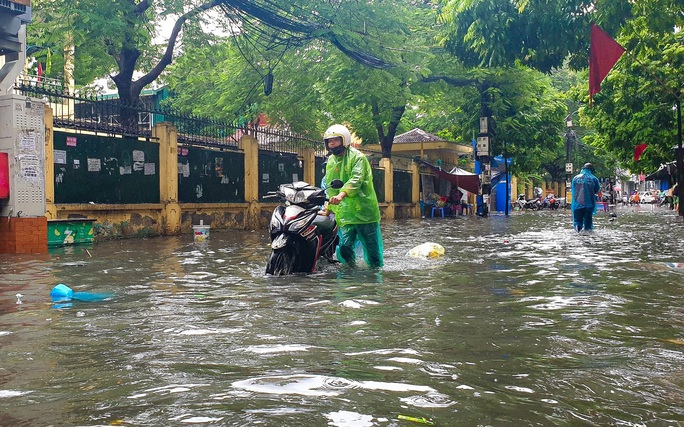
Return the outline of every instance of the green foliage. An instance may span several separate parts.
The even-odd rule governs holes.
[[[594,131],[584,138],[587,143],[620,159],[620,165],[633,171],[654,172],[661,163],[671,161],[674,157],[673,147],[677,145],[676,97],[681,97],[681,91],[684,80],[684,34],[680,31],[675,32],[675,27],[681,28],[684,24],[683,5],[674,2],[657,0],[650,2],[639,2],[636,10],[645,15],[632,17],[623,28],[618,39],[628,50],[629,54],[623,56],[602,84],[602,91],[594,97],[594,107],[582,109],[583,123]],[[633,159],[634,146],[643,143],[650,145],[639,161],[635,163]],[[587,99],[586,87],[575,88],[574,96],[579,99]]]
[[[177,60],[166,80],[177,94],[174,104],[188,111],[216,116],[231,120],[244,115],[247,110],[258,104],[258,113],[265,113],[273,123],[288,127],[296,131],[320,137],[324,129],[334,122],[347,123],[365,143],[377,143],[390,127],[401,120],[398,110],[405,107],[412,100],[411,83],[428,71],[424,65],[429,52],[425,45],[433,38],[426,29],[435,19],[435,9],[430,7],[416,7],[409,1],[377,1],[369,3],[345,2],[335,3],[334,12],[329,14],[336,38],[344,44],[358,46],[393,63],[395,67],[380,69],[364,66],[342,51],[319,39],[299,40],[294,44],[277,45],[269,44],[277,35],[262,31],[258,34],[244,32],[216,46],[195,47]],[[273,94],[264,96],[262,83],[269,70],[274,74]],[[323,2],[317,10],[324,11],[332,5]]]
[[[567,59],[573,68],[584,68],[587,63],[587,51],[590,20],[607,21],[618,27],[631,12],[629,3],[609,0],[558,0],[554,1],[540,0],[441,0],[440,18],[444,25],[438,41],[468,66],[477,67],[509,66],[518,63],[546,72],[562,65]]]

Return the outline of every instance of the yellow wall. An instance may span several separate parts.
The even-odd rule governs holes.
[[[215,229],[263,229],[268,225],[275,203],[263,203],[259,201],[258,141],[250,136],[244,136],[239,142],[239,148],[245,155],[245,203],[178,203],[177,130],[169,123],[157,124],[153,130],[153,140],[160,144],[160,202],[145,204],[55,204],[53,121],[51,108],[46,108],[46,207],[48,219],[88,218],[97,220],[94,224],[96,238],[117,237],[132,237],[162,235],[172,235],[192,232],[192,227],[201,221]],[[395,165],[393,159],[382,159],[380,163],[385,172],[385,188],[386,202],[380,204],[382,219],[420,217],[420,208],[418,203],[419,176],[417,163],[411,163],[408,168],[413,174],[413,203],[393,203],[393,173]],[[303,158],[305,177],[310,183],[315,180],[315,153],[311,150],[305,152]]]

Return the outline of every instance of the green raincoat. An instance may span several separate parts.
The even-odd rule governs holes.
[[[349,146],[342,157],[331,155],[327,162],[325,180],[328,184],[337,179],[343,180],[344,185],[341,189],[327,188],[328,196],[333,197],[344,191],[348,194],[339,205],[329,205],[330,210],[335,213],[338,224],[342,225],[365,224],[379,222],[381,217],[373,182],[372,169],[366,156],[358,150]]]

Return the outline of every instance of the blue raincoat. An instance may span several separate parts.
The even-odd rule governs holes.
[[[573,225],[576,231],[580,232],[584,230],[590,231],[593,230],[593,214],[595,213],[597,205],[596,196],[600,191],[600,183],[597,177],[593,175],[589,169],[585,168],[572,179],[572,201],[571,206],[573,217]]]
[[[573,178],[571,190],[572,199],[571,208],[573,211],[580,208],[588,208],[595,212],[597,207],[596,200],[596,196],[600,191],[600,183],[597,177],[593,175],[589,169],[582,169],[580,173]]]

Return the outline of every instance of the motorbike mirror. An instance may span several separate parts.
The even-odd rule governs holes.
[[[330,183],[330,187],[336,189],[342,188],[344,184],[344,182],[343,181],[339,179],[335,179]]]

